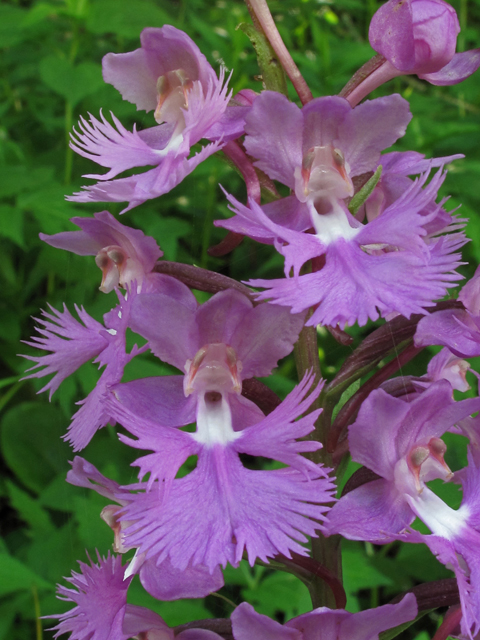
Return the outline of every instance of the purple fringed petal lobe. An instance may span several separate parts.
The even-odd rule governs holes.
[[[417,327],[414,340],[416,346],[440,345],[448,347],[452,353],[460,357],[475,357],[480,355],[480,330],[471,316],[465,311],[461,309],[448,309],[436,312],[421,319]]]
[[[147,486],[147,491],[155,480],[166,481],[167,487],[172,482],[179,468],[189,456],[197,454],[200,450],[201,446],[194,440],[190,434],[174,428],[161,426],[156,422],[137,416],[122,405],[118,400],[111,396],[107,400],[105,404],[110,415],[132,434],[137,437],[137,441],[120,434],[119,439],[124,443],[135,448],[154,451],[155,453],[137,459],[134,464],[140,468],[139,476],[140,480],[148,473],[150,474]]]
[[[122,95],[123,99],[136,104],[137,109],[150,111],[156,108],[158,100],[156,86],[158,78],[168,72],[180,69],[186,72],[187,77],[192,80],[199,80],[203,83],[207,83],[214,73],[212,68],[198,48],[188,35],[172,26],[166,25],[160,29],[156,28],[148,28],[143,30],[140,36],[142,48],[129,53],[119,54],[108,53],[103,59],[103,75],[105,82],[113,85]]]
[[[73,462],[71,462],[72,468],[68,471],[66,480],[72,485],[92,489],[101,495],[115,501],[119,488],[119,484],[105,477],[90,463],[79,456],[75,456]]]
[[[79,123],[80,132],[74,131],[76,138],[72,135],[71,148],[80,155],[104,167],[111,168],[106,174],[86,174],[82,176],[103,181],[112,179],[122,172],[135,167],[146,166],[155,166],[161,163],[166,155],[162,151],[150,147],[138,134],[135,129],[131,132],[127,130],[115,116],[111,114],[115,127],[110,124],[100,112],[102,121],[97,120],[92,114],[88,123],[82,116]]]
[[[40,336],[33,336],[31,342],[24,341],[28,345],[52,353],[42,356],[22,356],[27,359],[37,363],[27,371],[41,367],[45,368],[28,375],[23,379],[38,378],[55,372],[54,376],[41,391],[50,390],[50,398],[62,381],[68,377],[84,363],[99,355],[108,346],[108,340],[105,336],[104,327],[88,315],[84,309],[75,306],[76,312],[83,324],[74,318],[64,304],[64,309],[62,313],[50,307],[52,313],[42,312],[44,318],[35,319],[42,326],[36,328]]]
[[[100,182],[94,185],[84,187],[83,191],[75,193],[71,196],[67,196],[67,200],[77,202],[129,202],[128,206],[120,212],[123,213],[141,204],[147,200],[165,194],[175,187],[203,161],[221,148],[221,143],[215,142],[204,147],[195,155],[187,160],[183,155],[177,157],[172,154],[165,156],[161,165],[143,173],[125,178]]]
[[[415,516],[404,496],[395,488],[394,484],[383,479],[379,479],[361,486],[342,497],[329,511],[324,525],[327,535],[339,534],[351,540],[364,540],[379,544],[384,544],[392,541],[397,533],[402,531],[413,522]]]
[[[126,383],[114,385],[111,390],[120,403],[128,410],[140,418],[148,420],[164,427],[175,427],[187,425],[195,421],[196,398],[192,396],[185,398],[183,386],[183,376],[169,376],[145,378],[136,380]]]
[[[407,71],[415,65],[415,50],[413,30],[413,20],[411,2],[403,2],[399,0],[391,0],[380,7],[372,18],[369,29],[369,40],[372,47],[376,52],[381,54],[389,60],[396,69]]]
[[[142,566],[139,573],[140,581],[147,592],[158,600],[168,601],[186,598],[202,598],[218,590],[224,586],[224,581],[221,569],[217,566],[211,574],[204,566],[187,567],[184,571],[180,571],[172,566],[168,557],[158,568],[154,561],[146,561]]]
[[[244,227],[253,229],[253,234],[256,238],[258,232],[268,240],[273,240],[275,247],[285,258],[285,265],[284,269],[286,276],[293,268],[294,276],[298,275],[303,264],[312,258],[324,254],[327,247],[320,239],[313,235],[301,233],[284,227],[277,224],[268,218],[261,207],[253,200],[249,198],[249,208],[241,204],[231,194],[226,194],[232,210],[239,218],[243,218],[248,226]]]
[[[76,606],[71,610],[59,615],[51,616],[59,619],[59,624],[51,630],[57,631],[54,637],[67,633],[71,633],[70,640],[83,640],[87,637],[91,640],[127,640],[128,636],[123,633],[123,624],[126,608],[126,595],[131,579],[124,580],[124,572],[121,557],[114,557],[109,554],[103,559],[98,555],[99,565],[91,562],[91,566],[79,561],[81,573],[72,572],[72,577],[66,579],[74,588],[69,588],[59,585],[58,590],[59,597],[70,602],[74,602]]]
[[[370,319],[377,320],[380,315],[384,317],[390,313],[397,312],[407,317],[415,313],[425,313],[425,307],[433,305],[433,300],[443,297],[447,287],[453,286],[451,272],[458,265],[457,254],[453,255],[447,242],[438,247],[438,252],[429,263],[407,251],[399,251],[370,256],[354,243],[341,239],[328,247],[325,266],[318,272],[298,277],[274,280],[252,280],[248,284],[255,287],[266,287],[267,291],[260,293],[258,299],[271,299],[273,303],[291,307],[294,314],[313,306],[319,305],[305,324],[312,326],[323,324],[343,327],[347,324],[352,325],[357,321],[361,327]]]
[[[283,625],[271,619],[267,616],[257,613],[249,603],[243,601],[234,611],[231,615],[232,629],[235,640],[304,640],[304,636],[301,631]]]
[[[132,495],[126,492],[118,496],[128,504],[122,511],[121,520],[131,525],[124,531],[129,545],[139,547],[141,553],[145,552],[147,557],[158,556],[160,562],[169,556],[173,566],[182,570],[191,563],[205,565],[212,571],[219,564],[224,566],[228,562],[236,566],[241,559],[245,548],[251,564],[258,557],[265,561],[278,553],[289,555],[291,550],[306,555],[306,549],[301,545],[322,526],[314,521],[322,521],[327,508],[321,504],[331,501],[332,484],[325,478],[305,480],[304,475],[294,470],[252,471],[244,468],[235,452],[229,448],[217,445],[210,448],[204,447],[199,456],[196,469],[188,475],[173,482],[167,500],[162,502],[162,490],[156,482],[149,492]],[[196,527],[191,526],[191,513],[197,513]],[[202,504],[202,512],[198,511],[198,504]]]
[[[247,153],[257,159],[256,166],[267,174],[270,178],[281,182],[291,188],[295,187],[294,176],[295,168],[302,166],[302,140],[303,118],[301,110],[281,94],[271,91],[264,91],[255,100],[249,113],[246,118],[246,130],[245,146]]]
[[[351,175],[358,175],[372,169],[379,160],[381,151],[389,147],[406,133],[406,128],[412,117],[408,102],[398,94],[366,101],[348,112],[339,127],[338,135],[340,147],[351,168]]]
[[[320,393],[323,383],[312,390],[312,376],[307,374],[303,379],[278,407],[259,423],[244,431],[241,438],[233,442],[233,446],[236,451],[256,456],[267,456],[280,461],[300,471],[304,471],[307,476],[326,476],[328,471],[300,455],[301,452],[312,451],[322,448],[320,443],[312,441],[296,441],[312,432],[316,420],[320,414],[320,410],[316,410],[298,420],[294,421],[298,416],[303,415]]]
[[[309,215],[308,205],[299,201],[296,196],[292,195],[261,206],[263,212],[275,225],[296,231],[302,232],[308,230],[312,225]],[[261,243],[272,244],[277,236],[269,227],[265,227],[250,210],[239,203],[232,198],[231,202],[233,206],[232,211],[237,214],[226,220],[215,220],[214,225],[248,236]],[[239,205],[238,210],[235,205]]]
[[[177,300],[162,294],[141,294],[136,297],[133,305],[130,320],[130,328],[147,339],[151,349],[156,356],[183,371],[187,360],[192,358],[201,346],[199,342],[198,328],[195,322],[195,309],[197,305],[194,297]]]
[[[480,537],[478,533],[472,531],[464,537],[469,541],[466,545],[458,541],[453,542],[442,537],[434,535],[422,535],[415,532],[410,533],[411,542],[424,542],[441,563],[454,571],[458,586],[462,611],[461,630],[464,637],[475,638],[480,630],[480,563],[478,559],[478,547],[480,543]]]
[[[480,67],[480,48],[464,52],[456,53],[447,65],[438,71],[433,73],[419,75],[420,78],[425,80],[434,85],[439,86],[447,86],[457,84],[461,82],[473,74]]]

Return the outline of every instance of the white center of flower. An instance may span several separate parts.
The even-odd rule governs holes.
[[[210,343],[200,349],[192,360],[188,360],[185,366],[184,391],[186,396],[195,393],[198,399],[197,406],[197,431],[193,436],[195,440],[205,445],[220,444],[225,445],[242,435],[233,431],[229,400],[229,395],[233,393],[240,394],[242,385],[240,375],[242,367],[233,348],[223,343]]]

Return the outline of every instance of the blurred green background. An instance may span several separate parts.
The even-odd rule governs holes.
[[[241,0],[62,0],[43,2],[4,0],[0,6],[0,116],[0,276],[3,290],[0,299],[0,435],[2,448],[0,490],[0,639],[42,638],[42,625],[35,618],[71,608],[54,598],[55,585],[97,548],[103,555],[111,548],[112,534],[98,516],[106,501],[93,493],[72,487],[63,481],[73,452],[61,439],[77,402],[90,392],[100,374],[91,363],[65,381],[52,400],[35,394],[46,381],[18,381],[28,364],[15,354],[34,352],[19,342],[33,335],[34,317],[49,303],[58,309],[78,303],[97,319],[114,305],[114,293],[105,296],[97,291],[101,276],[92,258],[83,258],[48,247],[37,238],[40,231],[50,234],[73,228],[69,220],[73,215],[90,215],[104,208],[100,205],[74,205],[63,198],[91,182],[80,176],[98,169],[68,149],[68,135],[80,115],[114,112],[127,128],[154,126],[153,115],[139,112],[101,79],[101,59],[108,52],[125,52],[139,47],[138,37],[143,27],[171,24],[188,32],[217,71],[223,63],[231,71],[234,92],[246,87],[261,91],[254,51],[238,24],[250,19]],[[210,158],[172,192],[125,214],[121,222],[139,227],[156,238],[167,259],[200,265],[240,279],[280,275],[283,264],[274,250],[246,239],[234,253],[220,260],[208,257],[207,248],[221,240],[225,232],[212,226],[212,220],[229,216],[218,182],[241,199],[245,197],[244,185],[236,174],[219,156]],[[449,209],[462,205],[461,214],[469,219],[470,244],[464,249],[464,273],[471,275],[480,255],[480,218],[478,214],[480,170],[480,78],[478,74],[457,87],[436,88],[413,77],[402,77],[377,91],[375,96],[397,91],[410,101],[414,118],[397,150],[415,149],[430,157],[464,152],[467,158],[452,165],[442,193],[451,195]],[[379,4],[374,0],[283,0],[270,2],[278,27],[315,96],[338,93],[354,71],[373,55],[367,39],[369,20]],[[229,616],[235,604],[247,599],[261,612],[283,621],[309,609],[308,589],[292,575],[243,566],[225,571],[227,587],[204,600],[158,603],[144,594],[138,582],[132,583],[131,602],[153,607],[171,626],[199,618]],[[415,583],[452,575],[419,545],[376,548],[368,544],[347,542],[344,546],[345,583],[350,611],[383,603]],[[124,483],[133,480],[134,472],[128,465],[137,456],[117,441],[113,428],[104,428],[82,454],[106,475]],[[462,25],[458,50],[480,46],[480,0],[453,1]],[[332,377],[351,348],[338,346],[323,330],[319,350],[325,377]],[[130,364],[125,379],[170,373],[171,369],[145,354]],[[283,397],[295,383],[293,359],[287,358],[268,382]],[[429,640],[441,616],[435,611],[401,637]],[[429,355],[423,353],[407,371],[423,375]],[[452,504],[459,504],[458,490],[447,485],[443,490]],[[372,327],[352,330],[357,343]],[[115,214],[122,210],[120,204],[106,207]],[[460,453],[452,465],[463,465]]]

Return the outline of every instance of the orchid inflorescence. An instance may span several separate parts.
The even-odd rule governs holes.
[[[468,390],[466,358],[480,356],[480,271],[463,286],[457,299],[443,299],[459,281],[465,221],[446,209],[438,194],[449,164],[462,155],[428,159],[414,151],[386,151],[404,134],[412,117],[407,101],[398,94],[362,101],[372,90],[398,75],[411,74],[438,86],[461,82],[480,66],[480,50],[455,53],[459,25],[454,9],[442,0],[388,0],[371,19],[370,42],[377,55],[353,76],[340,95],[314,98],[280,37],[264,0],[247,0],[257,35],[267,48],[257,50],[261,69],[274,59],[279,61],[298,93],[302,106],[290,101],[267,74],[260,95],[247,88],[233,96],[224,68],[218,75],[188,35],[171,26],[143,29],[138,50],[103,57],[103,77],[128,101],[153,115],[151,128],[127,130],[114,115],[82,118],[72,135],[71,149],[107,169],[107,173],[86,175],[97,182],[68,197],[75,202],[123,202],[124,212],[169,192],[211,154],[222,152],[246,180],[247,202],[224,193],[233,216],[214,222],[229,231],[221,251],[233,250],[245,236],[272,247],[284,258],[284,277],[241,283],[199,268],[165,262],[155,239],[122,223],[107,211],[71,219],[80,230],[40,236],[48,245],[92,257],[102,272],[100,290],[117,302],[100,323],[82,308],[44,311],[35,335],[27,344],[47,353],[25,356],[34,363],[27,378],[54,375],[43,388],[52,394],[82,364],[93,360],[103,370],[94,389],[80,404],[64,437],[78,453],[107,425],[119,425],[118,437],[124,445],[140,450],[137,481],[124,486],[106,477],[80,455],[74,458],[66,481],[95,491],[110,501],[100,515],[113,532],[113,554],[88,561],[57,592],[75,607],[56,617],[55,637],[68,632],[73,640],[180,639],[374,640],[384,631],[407,624],[423,611],[447,604],[451,607],[434,638],[480,638],[480,398],[454,399],[454,393]],[[149,594],[162,601],[204,597],[222,588],[225,565],[239,566],[242,559],[277,567],[300,576],[309,585],[314,609],[283,624],[258,613],[245,601],[235,608],[229,621],[209,620],[172,630],[155,612],[127,603],[127,591],[135,574]],[[339,568],[339,537],[382,545],[396,541],[425,544],[455,575],[457,587],[450,600],[432,582],[428,607],[414,590],[388,604],[357,613],[348,613]],[[351,355],[328,386],[320,377],[316,327],[323,325],[342,340],[348,340],[347,328],[381,318],[385,321]],[[261,382],[294,348],[300,382],[282,401]],[[147,350],[178,373],[122,382],[125,366]],[[390,376],[428,344],[442,346],[423,377]],[[445,433],[468,439],[468,466],[453,474],[449,465]],[[454,511],[428,485],[434,479],[457,483],[463,491],[462,505]],[[364,467],[349,479],[342,496],[336,496],[336,479],[346,455]],[[267,465],[248,469],[244,456],[270,459]],[[200,305],[191,288],[214,294]],[[396,358],[382,368],[376,366],[396,347]],[[374,370],[344,401],[342,393]],[[118,175],[136,167],[152,167],[124,178]],[[128,349],[127,331],[137,334],[137,344]],[[411,527],[418,517],[431,533]],[[194,456],[197,466],[184,464]]]

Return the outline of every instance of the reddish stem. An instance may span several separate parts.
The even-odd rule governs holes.
[[[290,79],[303,105],[312,100],[313,96],[307,84],[296,65],[284,43],[276,26],[267,4],[266,0],[246,0],[247,7],[256,17],[285,71]]]
[[[234,289],[249,297],[251,301],[255,304],[253,291],[248,287],[233,279],[227,276],[198,267],[181,263],[165,261],[159,261],[155,266],[154,271],[158,273],[162,273],[173,276],[191,288],[212,293],[216,293],[228,289]]]
[[[245,181],[246,185],[248,198],[254,200],[257,204],[261,204],[261,188],[259,179],[252,163],[240,145],[234,141],[229,141],[222,149],[225,154],[238,169]],[[208,254],[215,257],[219,257],[225,255],[233,250],[242,242],[244,235],[230,231],[222,241],[208,249]]]
[[[462,617],[462,611],[460,605],[456,605],[458,606],[453,607],[447,612],[441,625],[436,632],[432,640],[445,640],[457,630],[461,621]]]

